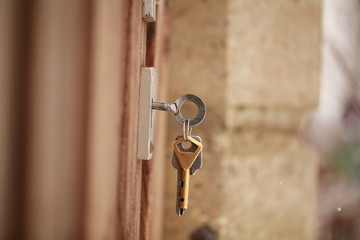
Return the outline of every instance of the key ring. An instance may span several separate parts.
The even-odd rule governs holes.
[[[202,122],[205,117],[206,113],[206,107],[204,102],[201,98],[196,95],[192,94],[187,94],[180,97],[173,103],[166,104],[166,103],[153,102],[152,105],[152,109],[157,110],[167,111],[171,113],[177,122],[182,125],[187,121],[189,121],[188,125],[192,127],[192,126],[196,126]],[[192,120],[186,119],[181,115],[180,110],[182,105],[188,101],[192,102],[197,106],[198,112],[197,116],[193,119]]]
[[[190,120],[188,119],[186,120],[185,121],[183,125],[183,135],[185,140],[187,141],[189,136],[191,136],[192,127],[190,127]]]

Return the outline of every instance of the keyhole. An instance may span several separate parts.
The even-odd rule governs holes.
[[[183,104],[182,105],[180,109],[182,117],[186,119],[190,119],[190,120],[195,118],[196,117],[198,113],[198,109],[196,104],[192,102],[188,101]]]
[[[186,141],[182,142],[182,147],[186,150],[190,149],[192,145],[193,144],[189,141]]]

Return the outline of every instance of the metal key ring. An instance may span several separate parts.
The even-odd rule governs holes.
[[[198,109],[198,113],[196,117],[189,122],[189,126],[196,126],[202,122],[205,117],[206,113],[206,107],[204,101],[199,97],[193,94],[187,94],[180,97],[173,103],[166,104],[168,103],[154,102],[152,104],[152,109],[155,110],[167,111],[171,113],[175,119],[180,125],[184,125],[185,121],[187,121],[190,119],[186,119],[181,115],[180,110],[182,105],[187,101],[192,102],[196,105]]]
[[[190,119],[185,119],[181,114],[180,110],[182,105],[187,101],[192,102],[196,105],[198,109],[198,113],[196,117],[188,122],[190,126],[195,126],[201,123],[205,117],[206,113],[206,107],[204,101],[199,97],[193,94],[185,94],[187,95],[183,95],[176,100],[175,103],[177,107],[177,111],[173,112],[172,113],[175,119],[179,124],[184,125],[185,122],[189,120]]]

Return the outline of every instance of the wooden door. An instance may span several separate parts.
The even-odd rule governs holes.
[[[124,0],[62,1],[33,0],[24,2],[19,0],[5,0],[0,3],[1,48],[0,61],[2,66],[0,74],[1,84],[1,107],[0,142],[2,146],[0,165],[1,169],[0,200],[0,239],[161,239],[162,195],[162,148],[165,131],[158,131],[155,138],[156,146],[154,158],[150,161],[136,160],[140,69],[144,66],[155,66],[158,72],[158,99],[166,95],[165,72],[165,46],[166,0],[158,4],[158,19],[156,23],[145,23],[142,18],[142,0]],[[165,115],[161,115],[155,123],[163,125]]]

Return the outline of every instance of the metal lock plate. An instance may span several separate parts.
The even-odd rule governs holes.
[[[157,0],[143,0],[143,19],[147,22],[155,22],[156,20],[156,10]]]
[[[140,88],[139,116],[138,129],[138,138],[137,155],[137,159],[148,160],[152,159],[153,143],[153,117],[152,104],[155,92],[155,79],[156,77],[155,68],[151,67],[141,67]]]

